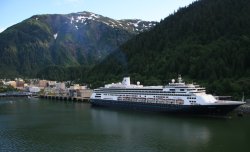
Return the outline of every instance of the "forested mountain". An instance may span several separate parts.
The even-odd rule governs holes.
[[[89,81],[95,86],[102,85],[102,82],[118,81],[125,75],[130,76],[134,82],[139,81],[146,85],[167,83],[171,79],[176,77],[179,73],[187,80],[193,80],[201,83],[208,88],[209,93],[224,95],[242,96],[242,92],[249,96],[250,94],[250,12],[250,0],[199,0],[186,7],[179,9],[178,11],[164,19],[151,30],[140,34],[134,37],[120,47],[97,66],[93,68],[89,75]]]
[[[0,77],[6,78],[11,76],[15,77],[19,76],[36,77],[38,72],[42,77],[44,71],[54,70],[64,68],[74,69],[78,66],[78,70],[83,68],[80,66],[87,67],[92,66],[104,58],[119,46],[135,35],[146,30],[148,30],[156,24],[156,22],[149,22],[138,20],[116,20],[89,12],[78,12],[80,13],[75,13],[63,15],[59,14],[36,15],[17,24],[11,27],[10,27],[0,34]],[[52,73],[56,75],[59,73]]]

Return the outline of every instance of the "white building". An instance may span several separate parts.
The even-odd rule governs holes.
[[[37,93],[40,92],[40,88],[38,87],[32,86],[34,87],[29,87],[29,92],[33,93]]]

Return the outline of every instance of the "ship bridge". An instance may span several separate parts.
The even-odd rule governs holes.
[[[204,93],[206,92],[205,88],[198,86],[200,85],[190,84],[185,84],[185,82],[183,82],[181,77],[179,74],[178,81],[179,82],[175,82],[175,79],[172,79],[172,83],[171,81],[168,85],[164,86],[163,90],[164,92],[179,93],[193,94],[198,93]]]

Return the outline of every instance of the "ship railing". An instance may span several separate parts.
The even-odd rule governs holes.
[[[161,99],[157,98],[153,98],[137,97],[119,97],[118,96],[117,101],[123,101],[138,102],[153,103],[168,104],[180,105],[184,104],[184,100],[180,99],[169,99],[159,98]]]

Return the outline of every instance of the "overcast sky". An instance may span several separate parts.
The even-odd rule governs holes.
[[[115,19],[140,19],[150,21],[160,21],[179,8],[191,4],[194,0],[0,0],[0,32],[1,32],[8,27],[17,23],[34,15],[41,14],[66,14],[76,12],[88,11],[108,17]]]

